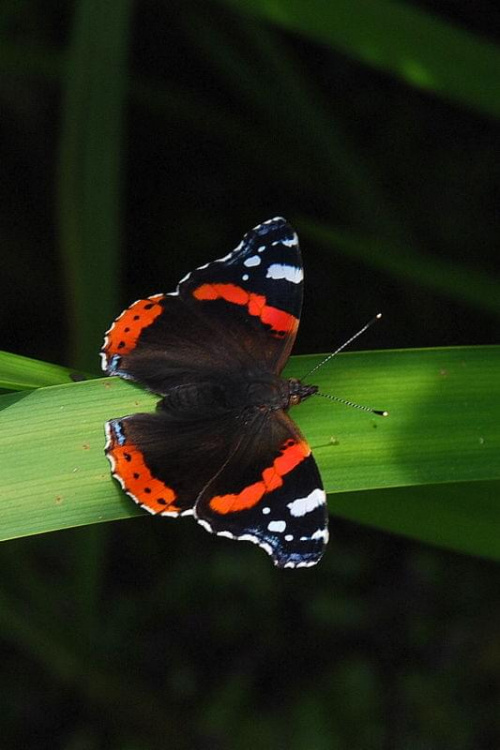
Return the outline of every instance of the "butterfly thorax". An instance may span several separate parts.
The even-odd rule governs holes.
[[[228,412],[254,410],[274,411],[280,409],[286,410],[291,406],[297,404],[317,391],[317,387],[302,384],[298,379],[285,379],[266,373],[261,375],[243,375],[239,377],[210,379],[200,382],[189,382],[174,386],[167,391],[159,405],[160,409],[178,417],[198,419]]]

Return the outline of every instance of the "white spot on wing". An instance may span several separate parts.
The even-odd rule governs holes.
[[[254,267],[260,265],[261,261],[260,257],[253,255],[255,256],[251,256],[244,261],[244,265],[247,267]]]
[[[273,521],[268,524],[268,530],[272,532],[276,532],[280,533],[284,531],[286,528],[286,522],[284,521]]]
[[[308,496],[294,500],[293,502],[288,504],[289,509],[292,516],[297,517],[303,516],[325,503],[325,493],[322,489],[316,488]]]
[[[319,540],[323,539],[326,545],[329,538],[329,534],[328,529],[318,529],[310,536],[304,536],[300,537],[300,541],[304,541]]]
[[[298,243],[298,237],[296,233],[294,233],[292,237],[293,238],[279,240],[272,243],[273,246],[276,246],[280,244],[285,246],[288,247],[293,247],[297,245]]]
[[[270,507],[267,507],[267,506],[262,509],[262,513],[265,515],[269,514],[271,511]]]
[[[325,543],[327,543],[329,538],[329,533],[327,529],[326,528],[324,529],[319,529],[315,531],[311,538],[315,540],[323,539]]]
[[[247,274],[243,274],[242,279],[244,281],[248,281],[249,279],[249,275]]]
[[[309,562],[308,561],[294,562],[287,562],[284,566],[284,568],[293,568],[308,567],[312,567],[317,564],[318,560],[314,560]]]
[[[283,279],[295,284],[302,282],[303,278],[303,270],[298,267],[280,264],[273,264],[269,266],[267,273],[267,278],[275,279],[276,280]]]

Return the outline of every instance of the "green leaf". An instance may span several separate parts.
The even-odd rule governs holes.
[[[462,482],[376,490],[372,492],[359,492],[340,493],[330,497],[330,511],[348,519],[414,538],[418,540],[458,551],[500,560],[499,526],[500,522],[500,480],[487,482]]]
[[[122,149],[123,109],[128,78],[126,64],[128,45],[128,31],[132,8],[132,0],[122,0],[116,3],[104,3],[99,0],[80,0],[76,3],[73,30],[70,41],[64,87],[58,187],[59,231],[72,341],[74,346],[73,359],[77,367],[92,368],[95,361],[95,352],[101,344],[102,332],[118,311],[117,293],[120,238],[120,176]]]
[[[467,347],[437,349],[344,353],[314,374],[321,391],[391,412],[386,419],[313,397],[292,412],[313,448],[328,492],[332,511],[358,521],[464,551],[500,559],[500,543],[491,532],[500,521],[500,505],[496,491],[500,473],[500,347]],[[0,396],[1,510],[0,539],[4,539],[141,514],[112,478],[104,453],[104,420],[154,408],[157,398],[137,387],[115,378],[43,388],[35,391]],[[286,375],[300,377],[318,361],[318,357],[293,357]]]
[[[500,98],[497,73],[500,69],[500,50],[493,44],[410,5],[389,0],[311,0],[306,3],[302,0],[253,0],[252,4],[244,0],[224,0],[226,4],[245,12],[263,17],[284,28],[330,45],[361,61],[399,77],[414,86],[440,95],[488,115],[500,117]]]
[[[86,376],[63,367],[7,352],[0,351],[0,389],[17,390],[34,389],[54,385],[70,383],[76,380],[85,380]]]

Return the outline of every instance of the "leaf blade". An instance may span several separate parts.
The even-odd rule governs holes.
[[[292,412],[313,448],[334,511],[353,516],[355,507],[360,521],[409,534],[401,520],[393,519],[393,528],[382,509],[373,506],[369,519],[364,508],[354,502],[356,492],[369,497],[367,490],[388,490],[392,487],[421,487],[425,485],[490,482],[500,480],[500,347],[461,347],[445,349],[361,352],[339,355],[335,364],[319,372],[316,380],[324,390],[391,411],[386,419],[312,399]],[[45,388],[0,397],[0,496],[3,510],[0,522],[0,539],[4,539],[137,515],[141,513],[112,479],[103,451],[105,420],[140,411],[152,411],[157,398],[121,380],[110,378]],[[286,374],[299,376],[317,362],[317,357],[294,357]],[[458,537],[457,548],[492,555],[490,541],[482,552],[479,538],[467,546]],[[474,496],[471,490],[468,512],[471,524],[474,519]],[[347,502],[336,501],[336,492],[353,498],[351,511]],[[440,540],[430,527],[421,538]],[[490,524],[500,516],[500,509],[492,506]]]
[[[12,390],[25,390],[74,382],[75,379],[84,379],[87,377],[79,373],[75,373],[67,368],[50,363],[37,360],[8,352],[0,351],[0,388]]]
[[[426,543],[463,553],[481,556],[500,561],[500,545],[498,534],[500,511],[498,499],[500,495],[500,481],[485,482],[455,483],[383,489],[366,492],[339,493],[330,497],[330,508],[333,513],[355,522],[370,525]]]

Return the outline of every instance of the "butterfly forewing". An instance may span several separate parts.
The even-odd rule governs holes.
[[[287,361],[297,333],[302,305],[303,293],[303,274],[301,257],[297,234],[283,218],[276,218],[257,227],[247,233],[240,244],[226,257],[195,270],[179,283],[179,295],[187,304],[203,311],[204,318],[212,323],[216,329],[224,329],[226,336],[245,348],[247,353],[269,369],[279,374]]]

